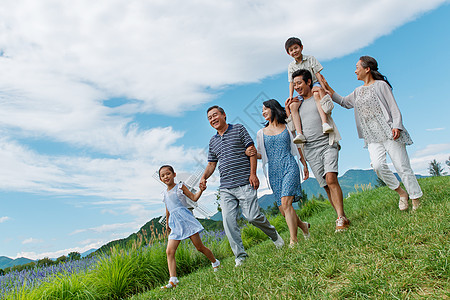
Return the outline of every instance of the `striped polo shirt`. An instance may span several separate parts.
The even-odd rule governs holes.
[[[211,138],[209,146],[208,162],[218,162],[218,166],[220,175],[220,188],[234,188],[240,186],[249,184],[250,168],[250,159],[245,153],[246,148],[254,144],[252,139],[243,125],[239,124],[228,124],[227,130],[221,137],[218,133]]]

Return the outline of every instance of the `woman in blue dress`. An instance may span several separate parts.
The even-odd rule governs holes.
[[[200,189],[195,195],[181,182],[176,185],[174,180],[176,175],[172,166],[168,165],[164,165],[159,170],[160,180],[167,185],[167,190],[163,192],[166,209],[166,230],[171,233],[168,238],[168,242],[166,252],[170,277],[168,285],[160,287],[164,289],[176,287],[179,283],[176,272],[176,266],[175,253],[181,241],[185,239],[190,238],[197,250],[201,252],[211,261],[214,271],[217,271],[220,265],[220,261],[216,259],[210,249],[204,246],[199,235],[204,228],[183,203],[186,202],[185,197],[189,197],[192,201],[197,201],[200,197],[204,189]]]
[[[304,167],[305,180],[309,177],[307,165],[301,150],[292,142],[293,138],[286,126],[286,114],[284,109],[277,100],[271,99],[263,103],[262,115],[267,122],[264,128],[258,131],[257,136],[257,155],[258,159],[262,159],[264,173],[267,179],[266,163],[268,166],[268,172],[269,184],[277,201],[278,206],[280,211],[285,218],[290,232],[290,245],[294,245],[298,242],[297,235],[298,227],[302,230],[306,240],[309,236],[309,230],[310,224],[306,222],[302,222],[296,213],[292,205],[294,198],[302,195],[301,188],[300,167],[296,158],[298,155]]]

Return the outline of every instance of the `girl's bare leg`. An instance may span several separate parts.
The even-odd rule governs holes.
[[[168,266],[170,277],[177,277],[176,272],[176,265],[175,254],[178,246],[180,242],[179,240],[173,240],[169,239],[168,242],[166,252],[167,256]]]
[[[199,233],[193,234],[190,238],[192,242],[198,251],[202,252],[213,264],[216,260],[216,259],[210,249],[205,246],[204,245],[201,240]]]

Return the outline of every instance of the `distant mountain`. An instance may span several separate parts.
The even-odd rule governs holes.
[[[4,269],[9,267],[13,267],[13,266],[26,264],[32,262],[33,262],[33,260],[26,258],[20,257],[22,258],[12,259],[5,256],[0,256],[0,269]]]
[[[81,256],[82,258],[87,256],[92,253],[96,251],[98,249],[93,249],[95,248],[91,249],[90,249],[82,253],[81,252]]]

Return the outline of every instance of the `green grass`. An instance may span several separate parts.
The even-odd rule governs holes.
[[[181,284],[174,290],[160,290],[158,286],[153,290],[132,297],[133,300],[148,299],[448,299],[450,295],[450,177],[423,178],[419,182],[424,192],[421,208],[415,212],[401,212],[398,208],[398,195],[386,187],[354,194],[345,200],[345,211],[352,223],[348,232],[334,234],[335,215],[331,206],[320,204],[307,206],[298,214],[311,224],[311,240],[302,241],[294,248],[285,247],[277,251],[272,242],[258,235],[248,235],[263,242],[248,249],[249,257],[242,267],[235,268],[233,256],[223,260],[223,266],[218,273],[213,273],[210,266],[206,267],[180,278]],[[283,238],[288,241],[288,234],[284,221],[278,217],[271,221],[281,230]],[[244,231],[244,241],[249,239]]]

